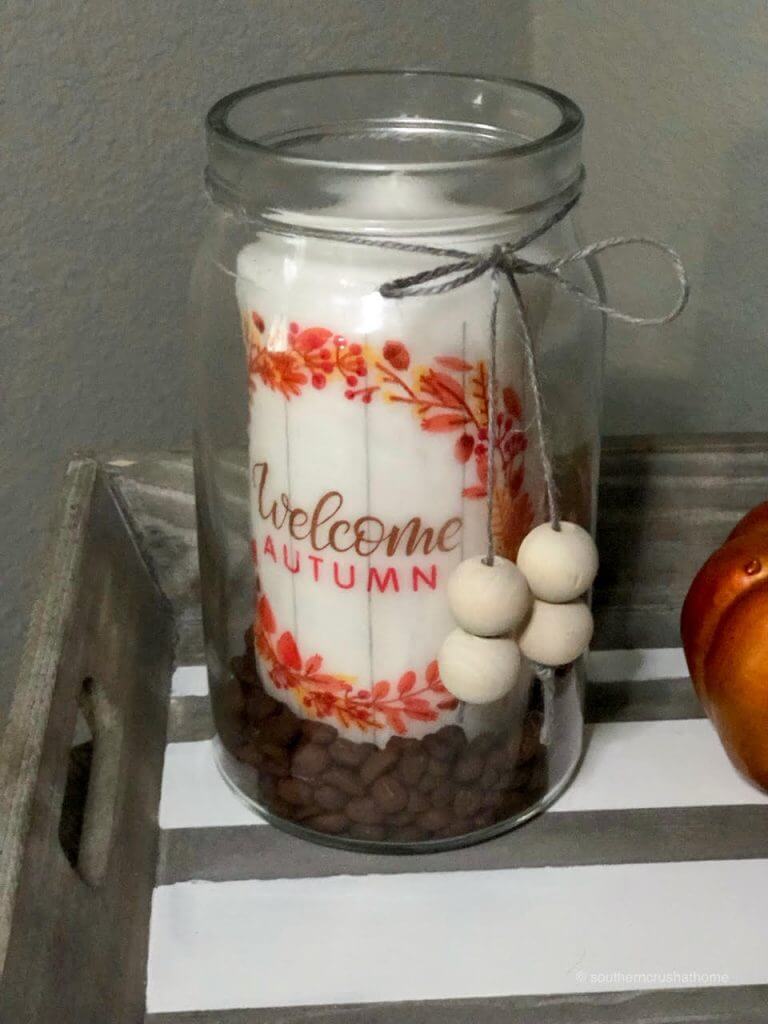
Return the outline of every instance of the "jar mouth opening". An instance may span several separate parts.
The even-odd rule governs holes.
[[[249,86],[225,96],[212,106],[205,120],[210,143],[220,142],[256,159],[261,156],[290,166],[364,172],[398,169],[408,171],[467,170],[547,153],[581,134],[584,114],[569,97],[540,84],[509,78],[407,69],[403,70],[354,70],[288,77]]]

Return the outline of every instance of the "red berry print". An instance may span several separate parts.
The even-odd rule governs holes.
[[[407,349],[403,343],[398,341],[389,341],[385,343],[383,350],[383,357],[395,370],[407,370],[410,364],[410,355]]]

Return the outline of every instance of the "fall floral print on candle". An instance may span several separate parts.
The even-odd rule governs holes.
[[[287,401],[300,397],[306,387],[323,390],[330,381],[343,381],[345,400],[366,404],[381,400],[412,411],[425,432],[451,438],[450,456],[473,471],[464,484],[461,496],[472,501],[488,498],[488,384],[486,363],[481,360],[473,363],[453,355],[437,356],[430,366],[414,366],[408,347],[400,340],[389,340],[379,349],[351,341],[325,327],[302,327],[294,321],[288,325],[286,346],[278,348],[267,343],[265,322],[254,310],[242,320],[248,359],[249,387],[253,393],[260,385],[282,394]],[[494,497],[494,529],[499,553],[513,560],[520,543],[534,523],[533,503],[525,488],[524,458],[527,446],[519,397],[512,387],[504,387],[501,393],[501,410],[497,415],[496,446],[497,484]]]
[[[355,679],[329,671],[324,666],[324,659],[318,652],[304,658],[292,633],[279,627],[267,597],[262,595],[258,601],[254,635],[255,647],[267,667],[272,685],[279,691],[291,691],[309,716],[320,719],[332,718],[343,727],[355,726],[365,732],[385,727],[400,735],[406,734],[406,721],[436,722],[442,712],[455,710],[459,701],[447,692],[440,679],[437,661],[432,661],[419,676],[414,670],[405,671],[396,681],[378,680],[368,689],[357,688]]]

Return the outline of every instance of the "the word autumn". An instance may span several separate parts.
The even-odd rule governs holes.
[[[293,504],[286,493],[272,499],[268,493],[269,466],[264,462],[252,465],[251,478],[254,493],[253,514],[276,530],[286,532],[293,540],[307,542],[314,552],[326,554],[305,555],[305,568],[317,582],[326,571],[335,584],[343,589],[362,586],[369,590],[400,589],[401,584],[416,590],[421,582],[434,589],[436,582],[436,567],[432,563],[426,570],[413,565],[407,583],[395,568],[357,568],[351,563],[340,564],[333,558],[334,554],[355,555],[362,558],[404,556],[415,558],[453,551],[458,546],[462,523],[461,517],[450,518],[437,528],[425,525],[419,517],[413,517],[403,524],[388,524],[374,515],[366,515],[351,519],[344,516],[344,497],[338,490],[327,491],[309,511]],[[289,552],[288,545],[277,545],[268,534],[260,543],[258,555],[270,557],[294,574],[302,571],[300,551]],[[281,558],[278,548],[284,548]]]

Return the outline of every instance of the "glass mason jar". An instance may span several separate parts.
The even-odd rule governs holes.
[[[583,673],[579,662],[546,673],[526,663],[509,695],[491,704],[462,704],[442,686],[436,654],[454,624],[446,597],[446,579],[461,559],[484,553],[489,512],[488,459],[496,459],[492,527],[496,553],[514,559],[523,536],[546,515],[541,463],[511,292],[503,281],[498,312],[497,431],[495,452],[488,451],[490,277],[484,276],[446,294],[392,299],[380,295],[381,284],[436,266],[436,256],[327,237],[327,231],[474,252],[524,235],[579,193],[583,175],[580,159],[581,111],[566,97],[530,83],[427,72],[348,72],[290,79],[244,89],[218,102],[207,115],[209,219],[193,275],[191,327],[195,341],[197,408],[195,458],[203,614],[218,766],[233,789],[271,823],[308,839],[362,850],[425,851],[461,846],[506,831],[546,807],[565,788],[580,759],[583,728]],[[594,527],[604,329],[602,317],[538,274],[519,277],[533,334],[548,437],[564,518]],[[568,215],[521,253],[531,261],[555,258],[578,246],[573,217]],[[599,294],[589,265],[569,265],[567,277],[593,295]]]

